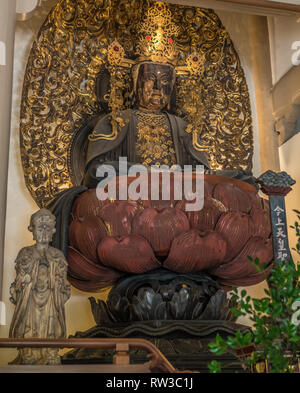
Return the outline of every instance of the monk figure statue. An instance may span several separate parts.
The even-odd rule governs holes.
[[[55,217],[46,209],[42,209],[31,216],[29,231],[33,233],[33,237],[36,242],[35,245],[23,248],[19,253],[16,260],[16,278],[10,289],[12,303],[16,306],[10,328],[9,337],[14,338],[62,338],[66,335],[65,312],[64,306],[70,295],[70,286],[67,282],[67,263],[62,252],[48,245],[55,231]],[[11,363],[16,364],[28,364],[51,365],[60,364],[60,357],[57,349],[49,349],[45,348],[39,349],[24,348],[19,350],[18,357]]]

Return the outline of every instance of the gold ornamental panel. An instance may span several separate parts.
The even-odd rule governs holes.
[[[49,14],[41,28],[31,50],[25,74],[22,97],[20,127],[21,155],[26,184],[32,196],[39,206],[44,206],[59,193],[75,185],[70,162],[70,151],[74,137],[92,116],[105,111],[97,99],[95,91],[96,78],[107,64],[108,49],[112,43],[119,42],[129,58],[134,54],[136,42],[136,26],[140,26],[151,2],[143,0],[60,0]],[[190,67],[189,77],[183,72],[177,72],[176,89],[177,87],[176,113],[188,122],[187,132],[191,132],[196,128],[201,140],[201,145],[207,152],[212,169],[237,169],[252,170],[253,140],[250,101],[244,73],[230,37],[216,14],[212,10],[168,4],[174,23],[180,28],[175,37],[177,46],[181,53],[178,62]],[[130,105],[130,94],[128,90],[132,83],[123,83],[131,73],[114,68],[112,76],[117,82],[113,94],[117,98],[116,89],[125,90],[121,101],[124,109]],[[201,80],[196,77],[201,71]],[[197,137],[194,142],[197,148]]]

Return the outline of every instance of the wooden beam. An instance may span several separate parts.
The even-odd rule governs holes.
[[[231,3],[235,4],[251,6],[276,10],[281,10],[285,11],[292,12],[300,13],[300,5],[293,4],[266,0],[219,0],[220,2]]]
[[[262,0],[165,0],[166,2],[175,4],[179,4],[187,6],[192,6],[196,7],[207,8],[223,11],[245,13],[254,15],[271,16],[300,16],[300,5],[272,1]]]
[[[158,370],[165,373],[181,373],[176,369],[175,369],[156,346],[151,342],[147,340],[138,338],[75,338],[71,339],[61,338],[54,339],[36,338],[0,338],[0,348],[62,348],[79,348],[102,349],[109,349],[116,350],[117,354],[122,356],[131,349],[138,349],[146,351],[150,360],[150,364],[148,361],[148,366],[150,370]]]

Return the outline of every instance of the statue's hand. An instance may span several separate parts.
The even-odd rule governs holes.
[[[31,276],[29,274],[25,274],[23,282],[25,284],[29,284],[31,281]]]

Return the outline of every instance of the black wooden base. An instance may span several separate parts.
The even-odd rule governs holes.
[[[209,351],[208,344],[214,340],[217,332],[224,338],[229,335],[233,335],[235,331],[239,330],[243,332],[249,331],[249,327],[226,321],[150,321],[130,323],[121,323],[105,326],[96,326],[85,332],[79,332],[73,337],[82,338],[142,338],[151,341],[165,356],[172,364],[176,368],[180,370],[194,370],[202,372],[209,372],[208,363],[212,360],[217,360],[221,362],[223,372],[229,372],[242,371],[240,363],[238,359],[234,354],[226,353],[221,356],[216,356]],[[65,354],[62,359],[62,364],[112,364],[113,351],[105,350],[81,349],[76,349]],[[138,350],[130,350],[130,358],[132,364],[144,363],[148,360],[145,352]]]

